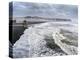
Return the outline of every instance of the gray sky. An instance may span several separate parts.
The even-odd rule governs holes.
[[[76,19],[78,15],[78,7],[75,5],[66,5],[54,4],[50,4],[36,3],[22,2],[13,2],[13,16],[16,17],[23,16],[21,17],[30,16],[36,16],[49,17],[53,17],[66,18],[75,18]]]

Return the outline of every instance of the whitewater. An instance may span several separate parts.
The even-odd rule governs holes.
[[[47,22],[45,23],[35,24],[32,26],[31,26],[27,29],[25,29],[23,36],[22,34],[19,40],[14,44],[13,49],[13,57],[16,58],[30,57],[34,57],[49,56],[54,56],[69,55],[75,55],[79,52],[77,51],[78,45],[78,33],[77,24],[74,24],[70,22]]]

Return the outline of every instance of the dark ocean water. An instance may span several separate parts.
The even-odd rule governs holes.
[[[12,40],[10,40],[13,45],[20,37],[23,33],[25,29],[24,26],[13,26],[12,33]]]

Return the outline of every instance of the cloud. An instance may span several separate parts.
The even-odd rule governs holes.
[[[36,3],[32,3],[26,2],[28,3],[24,2],[13,2],[13,16],[29,16],[27,15],[36,16],[50,17],[64,17],[68,18],[66,17],[73,18],[77,18],[78,11],[78,7],[75,5],[67,5],[53,4],[46,4]]]

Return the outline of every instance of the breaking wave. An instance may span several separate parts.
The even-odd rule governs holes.
[[[51,22],[47,22],[49,23],[35,24],[35,25],[30,27],[24,31],[24,33],[16,43],[14,44],[13,49],[13,57],[16,58],[29,57],[33,57],[48,56],[52,56],[67,55],[72,55],[77,54],[78,40],[77,25],[69,23],[63,23],[59,22],[57,23]]]

